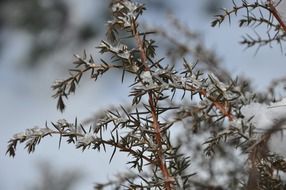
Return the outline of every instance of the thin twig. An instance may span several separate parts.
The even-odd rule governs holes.
[[[286,31],[286,26],[280,15],[277,10],[273,4],[273,1],[271,0],[267,0],[269,4],[270,10],[273,15],[279,23],[282,28],[284,31],[285,33]]]
[[[156,141],[158,148],[158,156],[157,158],[159,166],[164,177],[165,186],[166,190],[171,190],[172,188],[171,184],[172,182],[172,178],[170,175],[164,160],[164,158],[162,146],[162,142],[161,132],[156,111],[156,106],[155,108],[153,96],[151,92],[148,92],[149,100],[149,104],[151,108],[151,112],[153,121],[152,125],[155,131],[156,136],[155,134]],[[131,23],[133,23],[132,28],[133,32],[136,42],[138,48],[140,52],[141,61],[145,71],[150,71],[150,69],[147,64],[147,57],[145,52],[143,43],[136,26],[135,20]]]

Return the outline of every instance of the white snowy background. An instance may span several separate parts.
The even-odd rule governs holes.
[[[81,52],[83,48],[95,52],[94,48],[100,41],[91,41],[88,47],[71,47],[65,52],[59,52],[49,59],[49,64],[44,64],[34,72],[21,69],[21,59],[24,53],[26,43],[28,39],[20,33],[16,33],[5,41],[6,48],[0,57],[0,119],[1,123],[0,132],[0,190],[26,189],[32,184],[39,179],[38,171],[35,163],[45,160],[49,160],[58,171],[70,168],[78,168],[85,172],[84,180],[74,189],[92,189],[94,181],[104,181],[109,177],[127,167],[125,163],[125,155],[117,156],[111,164],[109,164],[110,152],[100,153],[91,150],[83,153],[70,145],[62,144],[61,150],[57,150],[58,144],[57,138],[46,138],[38,147],[34,154],[28,155],[20,144],[15,159],[5,156],[7,142],[13,134],[35,126],[43,126],[46,121],[55,121],[63,117],[72,122],[76,116],[80,121],[108,105],[129,102],[126,98],[126,92],[121,91],[120,76],[113,78],[109,75],[102,78],[97,83],[87,82],[81,85],[76,94],[69,99],[66,111],[62,114],[56,111],[56,102],[51,97],[52,92],[50,86],[55,79],[62,78],[63,71],[57,69],[62,68],[57,61],[64,56],[67,63],[72,62],[72,54]],[[285,57],[275,45],[271,48],[266,47],[261,49],[255,57],[253,49],[244,51],[242,46],[238,42],[246,31],[238,27],[234,21],[230,26],[226,23],[217,28],[210,27],[211,18],[206,16],[201,13],[203,3],[208,0],[197,1],[182,0],[170,1],[173,11],[180,20],[194,30],[198,30],[203,34],[206,45],[210,48],[214,48],[219,56],[222,57],[225,66],[234,76],[241,75],[246,76],[252,80],[255,87],[262,92],[267,84],[268,85],[271,79],[286,75],[286,66]],[[93,0],[84,0],[80,1],[72,0],[70,2],[73,9],[73,23],[89,18],[90,11],[101,11],[96,9],[98,2]],[[263,127],[264,122],[271,122],[279,115],[285,112],[286,107],[277,108],[275,112],[270,111],[269,105],[259,105],[253,104],[249,115],[256,114],[251,112],[259,112],[254,121]],[[167,26],[166,16],[163,12],[155,15],[147,10],[144,15],[146,20],[149,24]],[[279,9],[285,19],[286,2],[283,0]],[[156,15],[156,20],[152,19]],[[69,67],[68,63],[65,69]]]
[[[267,130],[271,130],[274,126],[275,128],[275,123],[283,119],[285,119],[286,115],[286,98],[283,98],[282,100],[268,105],[263,103],[251,103],[248,105],[244,106],[241,110],[242,113],[245,117],[245,121],[250,120],[251,123],[255,126],[255,130],[258,134],[262,134],[267,132]],[[277,130],[277,132],[272,133],[270,138],[268,142],[268,147],[271,152],[274,152],[282,156],[286,157],[286,147],[285,149],[286,142],[286,138],[284,138],[285,134],[285,125],[279,126],[281,130]]]

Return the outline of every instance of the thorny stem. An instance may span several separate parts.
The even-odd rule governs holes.
[[[282,28],[284,31],[285,33],[286,31],[286,26],[280,15],[277,10],[273,4],[273,1],[271,0],[267,0],[269,4],[270,10],[273,15],[279,23]]]
[[[167,190],[171,190],[172,188],[172,184],[171,186],[172,181],[172,177],[170,175],[164,160],[164,158],[162,146],[162,141],[161,132],[158,120],[158,116],[156,112],[156,107],[154,103],[154,100],[152,92],[148,92],[149,99],[149,103],[151,110],[152,118],[153,122],[152,127],[154,128],[155,132],[155,137],[158,148],[158,154],[157,159],[158,165],[164,177],[165,189]],[[142,40],[140,37],[138,30],[137,31],[135,20],[133,20],[132,29],[136,42],[137,45],[140,52],[140,57],[145,71],[150,71],[150,69],[147,64],[147,59]]]
[[[205,90],[203,89],[204,90],[199,90],[199,94],[204,96],[206,97],[213,102],[213,105],[218,109],[231,121],[235,118],[234,117],[230,112],[231,111],[229,106],[225,105],[222,103],[215,100],[215,98],[208,96],[208,97],[206,96],[207,94]],[[162,34],[161,35],[167,38],[171,43],[176,45],[177,46],[182,48],[189,52],[194,52],[190,48],[184,45],[179,43],[178,41],[171,37],[172,36],[167,35],[167,33],[163,31],[156,31]],[[190,86],[190,90],[193,91],[197,91],[197,90],[194,86]],[[226,76],[228,75],[227,72],[223,71],[222,75]],[[207,59],[202,57],[201,57],[203,59]],[[213,62],[212,63],[213,65]]]
[[[255,4],[257,5],[251,4],[245,4],[245,3],[241,6],[235,6],[233,10],[229,11],[226,11],[224,16],[226,16],[235,13],[236,15],[237,10],[238,10],[245,7],[248,8],[254,8],[258,6],[267,10],[270,11],[270,12],[275,18],[278,22],[279,24],[282,28],[285,33],[286,31],[286,25],[284,21],[282,19],[279,13],[273,4],[273,0],[267,0],[268,4],[269,5],[263,6],[265,5]]]
[[[227,105],[224,105],[223,103],[216,100],[212,97],[208,96],[210,97],[206,97],[213,102],[212,104],[218,109],[222,112],[223,115],[229,119],[229,121],[233,121],[234,120],[234,116],[231,113],[231,106]],[[203,89],[200,93],[205,96],[206,96],[206,91],[204,90]]]
[[[151,112],[153,121],[152,125],[155,131],[156,137],[155,135],[157,146],[158,144],[158,156],[157,158],[159,167],[165,179],[165,187],[167,190],[171,190],[172,188],[172,178],[170,175],[164,160],[164,155],[163,155],[161,131],[159,126],[158,117],[156,112],[156,108],[155,101],[151,92],[148,92],[149,100],[149,104],[151,108]],[[150,71],[150,69],[147,64],[147,59],[142,40],[136,26],[135,20],[133,20],[132,25],[132,29],[140,54],[142,65],[144,69],[144,71]],[[234,117],[230,112],[229,106],[223,104],[223,103],[216,101],[214,98],[210,97],[206,97],[209,99],[212,101],[214,106],[222,112],[225,117],[227,117],[231,122],[234,118]],[[205,90],[204,89],[199,91],[200,95],[207,96],[207,94]],[[195,90],[196,90],[192,85],[190,90],[194,91]]]
[[[80,58],[78,55],[75,55],[76,58],[84,62],[89,66],[81,70],[79,70],[79,72],[63,81],[62,82],[62,83],[66,83],[75,79],[79,76],[80,76],[84,73],[92,69],[99,69],[103,67],[101,66],[105,64],[98,64],[100,65],[94,64],[87,63],[89,62],[85,60]],[[107,68],[120,68],[124,66],[120,65],[115,65],[111,64],[107,64],[105,65],[109,67]]]
[[[224,103],[217,100],[213,97],[211,96],[207,96],[207,91],[204,89],[198,89],[195,87],[191,85],[187,85],[186,87],[185,85],[185,90],[195,91],[199,91],[198,92],[200,95],[205,97],[211,101],[212,101],[213,106],[220,110],[224,116],[228,118],[230,120],[228,121],[233,121],[235,118],[235,116],[231,114],[231,106],[227,104],[224,104]]]
[[[172,177],[171,177],[164,161],[164,157],[162,148],[162,144],[161,139],[162,139],[159,125],[158,118],[156,111],[156,108],[154,104],[153,94],[150,92],[148,92],[149,98],[149,104],[151,108],[151,112],[153,121],[153,127],[155,131],[156,135],[156,142],[158,146],[158,163],[161,171],[165,179],[165,186],[166,190],[171,190],[172,188],[171,184],[172,182]],[[132,28],[136,42],[137,45],[140,52],[140,55],[143,66],[145,71],[150,71],[150,69],[147,64],[147,59],[142,40],[140,37],[139,32],[137,31],[135,22],[133,22]],[[224,105],[220,102],[214,100],[209,97],[206,98],[208,98],[212,101],[214,106],[220,110],[224,115],[224,116],[228,117],[231,122],[234,118],[229,109]],[[201,90],[199,93],[204,96],[207,94],[205,90]],[[195,90],[194,87],[191,87],[191,90]]]
[[[213,97],[209,96],[207,96],[207,93],[205,89],[201,89],[203,90],[199,90],[199,94],[206,97],[208,99],[212,101],[213,106],[214,106],[221,111],[223,115],[229,119],[229,121],[233,121],[234,120],[234,116],[231,113],[231,109],[229,108],[232,108],[228,105],[223,104],[222,102],[218,101]],[[192,88],[194,88],[193,86]]]
[[[116,147],[122,151],[123,152],[129,152],[127,153],[131,154],[135,156],[138,156],[138,152],[137,152],[134,150],[130,148],[128,148],[122,144],[118,143],[119,142],[115,143],[114,142],[109,140],[105,140],[101,139],[100,142],[111,146]],[[145,156],[140,154],[140,157],[144,159],[145,160],[150,163],[154,163],[154,161],[149,158]],[[54,131],[50,132],[50,135],[55,134],[63,136],[64,136],[66,135],[62,133],[64,132],[57,131]],[[76,135],[78,137],[84,137],[84,135],[80,133],[75,133],[71,134],[68,135]]]
[[[213,97],[209,96],[208,97],[206,96],[207,94],[205,90],[203,89],[201,90],[199,90],[200,95],[202,95],[206,97],[213,102],[213,105],[218,109],[231,121],[234,119],[234,116],[230,113],[229,106],[223,104],[223,103],[216,101]],[[140,57],[141,57],[145,72],[150,70],[147,64],[147,58],[144,49],[142,41],[138,32],[136,29],[133,29],[133,30],[135,34],[136,43],[139,44]],[[65,82],[67,82],[89,70],[93,68],[95,69],[101,67],[95,64],[91,64],[91,65],[78,73],[76,75],[65,80]],[[151,92],[148,92],[149,98],[149,102],[151,109],[154,108],[154,114],[156,117],[155,106],[153,103],[153,96]],[[116,67],[120,67],[122,66],[118,66],[109,64],[108,65],[109,68]],[[192,91],[196,91],[195,87],[191,86],[190,85],[190,90]],[[161,133],[160,132],[160,128],[158,127],[159,130],[155,132]],[[153,120],[155,121],[155,117],[153,117]],[[81,59],[83,61],[87,63],[86,61]],[[153,116],[153,112],[152,111],[152,116]],[[156,127],[153,128],[156,130]],[[156,120],[158,120],[157,117]],[[158,138],[161,139],[161,138],[162,137]]]

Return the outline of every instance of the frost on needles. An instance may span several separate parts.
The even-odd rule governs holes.
[[[67,98],[76,91],[83,75],[87,75],[96,82],[103,75],[111,70],[116,70],[122,73],[121,81],[125,82],[124,78],[128,76],[132,83],[129,87],[130,105],[114,105],[109,109],[96,114],[96,117],[87,118],[84,122],[60,120],[45,124],[42,128],[36,127],[14,135],[8,142],[7,155],[15,157],[17,145],[24,143],[28,153],[34,152],[38,144],[47,137],[58,136],[59,146],[65,141],[81,151],[93,150],[104,151],[111,148],[112,152],[109,162],[119,151],[128,154],[127,163],[130,169],[105,182],[96,183],[95,189],[213,189],[285,189],[286,155],[282,146],[281,150],[278,145],[285,142],[284,136],[286,105],[285,98],[273,103],[276,96],[274,89],[277,83],[285,84],[286,79],[277,79],[268,92],[263,93],[255,92],[249,81],[239,78],[231,79],[231,74],[224,69],[213,52],[205,47],[199,39],[200,35],[184,26],[178,21],[169,26],[194,42],[191,47],[170,35],[168,30],[160,28],[154,31],[144,31],[140,19],[146,9],[145,5],[128,0],[114,0],[111,4],[112,18],[107,24],[106,38],[99,42],[97,48],[103,56],[95,58],[84,51],[82,56],[76,54],[68,76],[64,79],[55,81],[52,87],[59,111],[64,111]],[[263,47],[274,41],[281,45],[285,42],[285,24],[281,18],[276,4],[271,1],[241,1],[233,1],[232,8],[223,10],[221,14],[215,16],[212,26],[221,25],[226,19],[230,21],[233,16],[239,16],[239,26],[268,28],[265,34],[245,35],[241,43],[247,47]],[[158,49],[167,50],[154,39],[161,38],[176,47],[172,49],[172,53],[163,58],[156,54]],[[193,60],[182,59],[182,55],[190,55]]]

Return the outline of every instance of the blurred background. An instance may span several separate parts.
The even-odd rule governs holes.
[[[101,58],[95,47],[99,44],[101,39],[105,39],[105,23],[110,18],[109,1],[83,0],[30,0],[26,1],[8,0],[0,0],[0,7],[0,140],[0,190],[23,190],[27,189],[44,190],[52,189],[56,190],[87,189],[92,189],[94,182],[101,182],[125,169],[126,155],[122,155],[115,157],[113,162],[109,163],[110,152],[100,153],[90,150],[83,153],[72,145],[63,143],[59,151],[57,137],[47,138],[38,146],[36,152],[30,155],[25,151],[23,145],[19,147],[15,158],[11,158],[5,155],[8,140],[16,133],[35,126],[43,127],[46,122],[56,121],[63,118],[72,121],[77,117],[80,122],[107,106],[113,104],[117,105],[131,102],[127,97],[128,91],[121,90],[127,87],[121,84],[121,73],[112,72],[102,77],[95,83],[89,80],[82,80],[75,94],[69,98],[65,112],[61,113],[56,110],[56,101],[52,97],[51,85],[55,79],[61,79],[68,76],[68,69],[72,67],[73,54],[81,54],[84,49],[98,60]],[[238,76],[250,79],[255,90],[263,92],[273,79],[285,76],[286,71],[285,52],[281,52],[280,47],[273,44],[272,48],[261,48],[256,55],[255,48],[247,49],[239,44],[242,35],[252,30],[237,27],[236,19],[234,18],[231,25],[226,22],[219,27],[211,28],[212,15],[216,15],[221,7],[231,7],[231,2],[227,0],[203,0],[199,1],[191,0],[179,0],[175,1],[167,0],[141,0],[147,7],[141,20],[141,29],[158,28],[172,32],[174,18],[178,20],[186,27],[200,35],[201,42],[209,49],[215,52],[224,69],[230,72],[233,78]],[[171,52],[159,51],[158,59]],[[192,56],[184,55],[192,61]],[[180,39],[180,34],[174,37]],[[286,10],[281,6],[279,10]]]

